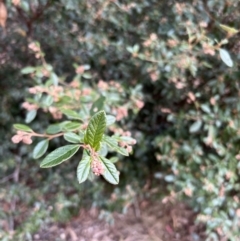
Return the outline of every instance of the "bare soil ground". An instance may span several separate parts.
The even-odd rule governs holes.
[[[82,209],[78,216],[72,219],[71,221],[64,225],[58,224],[53,224],[49,227],[47,227],[34,235],[34,241],[201,241],[205,240],[204,233],[204,227],[201,225],[196,225],[194,221],[196,217],[192,210],[182,203],[174,204],[151,203],[143,202],[138,209],[132,207],[125,215],[117,213],[113,213],[114,225],[110,225],[104,221],[99,219],[99,211],[95,209],[88,210],[88,211]]]

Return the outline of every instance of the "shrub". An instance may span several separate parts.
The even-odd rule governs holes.
[[[72,80],[81,78],[81,87],[91,89],[90,98],[80,100],[85,105],[87,121],[96,105],[106,102],[102,107],[108,114],[126,118],[119,122],[125,130],[133,132],[138,143],[131,158],[131,163],[118,164],[124,176],[128,177],[127,182],[138,177],[137,182],[143,185],[149,175],[156,178],[155,182],[167,183],[172,196],[165,198],[164,202],[181,196],[186,198],[199,213],[199,219],[207,224],[208,239],[217,240],[224,237],[235,241],[239,235],[239,197],[238,193],[239,185],[239,140],[238,136],[239,110],[238,97],[239,87],[238,83],[239,73],[237,61],[239,57],[239,49],[238,32],[239,20],[238,16],[239,2],[235,0],[183,1],[162,1],[148,0],[136,2],[132,1],[94,1],[82,2],[71,0],[34,4],[36,9],[45,8],[37,25],[32,19],[28,1],[22,1],[19,11],[25,14],[27,19],[32,20],[31,24],[25,26],[25,35],[32,36],[39,41],[46,55],[46,62],[50,62],[56,71],[48,64],[35,67],[37,61],[31,57],[31,67],[23,69],[23,73],[29,73],[42,88],[50,88],[56,81],[70,87]],[[48,109],[53,117],[70,117],[49,92],[44,91],[39,99],[29,99],[25,107],[29,109],[27,123],[34,117],[36,108]],[[105,93],[106,100],[100,99],[99,86],[111,87]],[[78,75],[72,76],[74,70],[72,63],[79,63],[74,67]],[[25,54],[27,41],[21,41]],[[69,101],[72,108],[76,101],[75,97]],[[16,24],[16,20],[11,16],[11,24]],[[65,82],[61,80],[63,75],[68,75]],[[69,87],[65,87],[63,92],[68,91]],[[13,8],[12,15],[17,14]],[[127,116],[125,107],[129,110]],[[75,86],[72,91],[76,91]],[[45,74],[46,69],[49,73]]]
[[[22,74],[30,74],[39,85],[29,88],[29,92],[34,95],[34,98],[29,98],[22,105],[27,111],[25,123],[29,123],[35,119],[38,110],[41,109],[45,112],[49,112],[55,120],[61,120],[56,123],[49,125],[44,133],[37,133],[26,125],[20,124],[15,124],[14,127],[18,132],[12,138],[12,142],[17,144],[21,141],[27,145],[32,144],[32,137],[44,138],[45,139],[37,143],[33,151],[33,158],[37,159],[43,156],[48,149],[49,141],[55,138],[62,137],[71,144],[60,147],[55,150],[46,156],[39,166],[43,168],[49,168],[58,165],[74,156],[80,148],[84,149],[82,159],[79,164],[77,170],[77,175],[79,183],[84,182],[87,178],[94,179],[90,174],[90,168],[96,176],[102,175],[106,180],[113,184],[118,184],[119,180],[119,174],[114,164],[117,160],[114,156],[110,160],[106,158],[109,151],[114,151],[126,156],[132,152],[132,145],[136,144],[136,140],[130,137],[131,133],[115,126],[111,127],[110,129],[114,135],[110,136],[104,134],[106,127],[114,124],[116,119],[119,121],[128,115],[128,108],[135,108],[141,109],[144,103],[132,94],[132,102],[125,103],[124,97],[127,93],[123,89],[119,83],[113,82],[107,83],[101,80],[98,83],[98,88],[94,89],[81,81],[82,78],[91,79],[91,74],[85,71],[89,69],[89,65],[76,66],[76,75],[73,81],[68,83],[58,77],[52,70],[52,66],[48,65],[44,58],[44,53],[42,52],[38,43],[30,43],[29,48],[33,50],[36,57],[42,59],[42,65],[35,68],[30,66],[22,69]],[[116,118],[111,115],[106,115],[105,111],[116,114]],[[64,119],[63,115],[68,118]]]

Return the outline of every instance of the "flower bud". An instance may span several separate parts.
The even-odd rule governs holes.
[[[18,135],[14,135],[11,139],[13,143],[17,144],[18,143],[22,140],[22,136]]]
[[[136,139],[132,140],[130,144],[133,145],[134,145],[138,142],[135,140]]]
[[[127,146],[127,152],[130,153],[132,152],[132,146]]]
[[[28,144],[26,145],[30,145],[32,142],[31,136],[23,136],[22,139],[23,143]]]
[[[93,160],[91,164],[91,167],[94,174],[98,176],[103,174],[104,172],[104,167],[102,162],[96,158],[94,159]]]
[[[34,94],[38,93],[37,92],[35,87],[32,87],[28,89],[29,93]]]
[[[18,130],[17,133],[18,136],[22,136],[26,134],[26,132]]]

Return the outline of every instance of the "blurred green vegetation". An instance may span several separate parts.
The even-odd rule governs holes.
[[[69,0],[21,0],[18,6],[15,1],[6,0],[8,15],[6,29],[0,29],[0,101],[0,136],[2,141],[0,148],[0,183],[1,187],[0,200],[0,235],[3,240],[31,240],[31,235],[42,226],[54,221],[64,222],[73,215],[77,215],[80,207],[98,206],[110,210],[119,210],[134,202],[134,198],[126,191],[126,185],[130,185],[138,198],[149,198],[152,189],[157,187],[159,195],[158,200],[172,201],[182,199],[189,203],[198,214],[199,221],[206,223],[209,240],[220,240],[224,238],[233,241],[239,239],[240,200],[239,191],[240,186],[239,171],[240,148],[239,130],[240,120],[239,83],[240,73],[239,69],[240,45],[238,29],[240,25],[240,4],[238,0],[220,0],[174,1],[145,0],[133,1],[91,0],[87,1]],[[122,159],[117,165],[121,172],[121,181],[117,189],[102,181],[91,183],[78,184],[75,177],[75,170],[77,159],[62,166],[48,170],[40,170],[38,161],[33,160],[31,146],[13,145],[10,141],[13,132],[11,124],[24,122],[25,112],[20,105],[28,95],[27,88],[34,85],[30,77],[19,74],[22,67],[39,65],[39,61],[28,48],[28,44],[34,40],[41,44],[47,62],[51,64],[59,76],[64,76],[68,82],[73,78],[75,70],[73,64],[82,65],[87,64],[91,66],[92,80],[84,80],[92,86],[100,79],[107,81],[113,80],[122,84],[128,92],[126,99],[131,99],[131,93],[143,96],[145,106],[136,114],[134,109],[128,111],[128,117],[119,123],[127,127],[138,141],[132,156]],[[30,126],[40,131],[53,120],[44,113],[40,113]],[[227,57],[220,57],[219,49],[227,50]],[[60,140],[52,142],[52,148],[61,145]],[[110,199],[113,192],[119,198],[114,202]],[[229,61],[233,63],[233,67],[228,67]]]

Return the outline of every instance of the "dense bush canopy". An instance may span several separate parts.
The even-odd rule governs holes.
[[[69,0],[54,1],[50,0],[7,0],[0,3],[0,25],[0,72],[1,126],[0,133],[3,143],[0,148],[1,164],[0,173],[14,181],[7,184],[8,191],[3,194],[6,199],[31,205],[35,203],[40,210],[37,215],[28,213],[28,221],[18,234],[18,238],[30,236],[42,223],[46,223],[53,218],[68,218],[80,204],[98,205],[111,210],[132,201],[131,195],[121,198],[127,184],[136,190],[136,195],[147,198],[149,194],[141,192],[142,188],[147,185],[149,193],[152,188],[158,187],[159,199],[165,202],[172,202],[183,198],[199,213],[198,220],[205,223],[209,240],[238,240],[240,212],[239,179],[240,141],[239,137],[240,109],[239,95],[240,91],[239,76],[240,43],[239,39],[240,13],[240,4],[238,0],[161,1],[157,0],[126,1],[114,0],[91,0],[87,1]],[[120,157],[116,165],[120,172],[120,182],[117,188],[113,187],[98,179],[93,182],[89,181],[80,185],[75,179],[75,169],[81,155],[57,168],[41,171],[37,161],[33,161],[32,147],[21,144],[15,146],[10,142],[13,123],[24,123],[25,113],[28,126],[42,134],[50,125],[58,123],[65,113],[53,111],[48,107],[60,108],[61,104],[58,99],[49,102],[37,101],[28,91],[28,87],[57,85],[65,87],[70,85],[77,90],[79,86],[72,84],[77,80],[81,85],[82,91],[87,89],[91,91],[70,102],[72,107],[75,100],[83,104],[78,111],[92,115],[92,110],[97,107],[116,117],[118,123],[108,130],[110,134],[121,128],[125,132],[130,131],[137,142],[131,155],[127,157]],[[49,152],[66,144],[63,139],[57,138],[50,141]],[[38,111],[32,112],[26,103],[37,104],[41,103]],[[0,206],[0,216],[13,217],[1,207]],[[7,7],[8,17],[5,24],[3,12],[3,5]],[[109,196],[114,192],[119,202],[112,203]],[[55,205],[50,216],[45,209],[53,203]],[[48,193],[52,193],[48,199],[43,199]],[[41,46],[41,51],[36,50],[36,46]],[[25,190],[26,195],[22,195],[20,191]],[[35,145],[41,140],[34,139]],[[2,183],[9,181],[3,177]],[[101,99],[102,92],[106,99]],[[47,106],[48,113],[43,112]],[[20,105],[25,101],[25,107]]]

